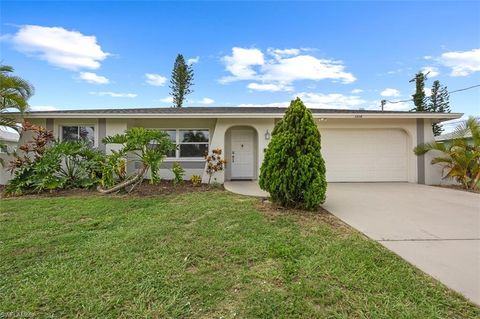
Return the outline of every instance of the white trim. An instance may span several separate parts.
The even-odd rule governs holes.
[[[110,113],[58,113],[37,112],[25,114],[25,118],[98,118],[168,118],[253,118],[282,118],[285,113],[193,113],[173,114],[151,113],[120,113],[114,114]],[[420,118],[446,120],[453,119],[457,119],[463,116],[463,113],[419,113],[415,112],[397,113],[377,113],[312,113],[314,118],[353,118],[362,119],[371,118],[375,119],[382,118],[395,118],[399,119],[406,118]]]

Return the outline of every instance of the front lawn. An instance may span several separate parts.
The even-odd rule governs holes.
[[[146,197],[102,196],[0,199],[0,313],[32,313],[35,317],[74,318],[162,318],[166,317],[237,318],[323,317],[340,318],[471,318],[480,316],[480,310],[458,295],[411,266],[381,246],[347,227],[330,215],[265,210],[256,199],[237,196],[219,190],[213,191]]]

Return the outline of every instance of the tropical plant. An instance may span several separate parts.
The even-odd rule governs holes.
[[[466,189],[478,190],[480,187],[480,123],[478,119],[471,117],[456,127],[451,141],[426,143],[418,146],[414,149],[415,155],[422,155],[428,152],[439,152],[442,154],[432,159],[431,164],[440,164],[443,168],[443,178],[448,179],[454,179]],[[471,141],[469,141],[469,132],[471,135]]]
[[[7,193],[18,194],[63,188],[87,188],[93,186],[98,182],[101,169],[100,164],[103,160],[103,154],[98,151],[91,148],[86,143],[79,141],[67,141],[59,142],[55,141],[52,132],[42,127],[30,124],[28,122],[23,124],[24,132],[32,132],[32,139],[19,147],[18,151],[13,153],[13,159],[10,163],[9,169],[14,176],[5,189]]]
[[[11,75],[14,71],[13,67],[6,65],[0,65],[0,126],[4,126],[19,130],[20,128],[15,117],[7,115],[7,110],[13,109],[23,114],[28,108],[28,100],[34,93],[34,87],[27,81],[17,76]]]
[[[174,107],[182,107],[186,96],[194,91],[190,88],[193,84],[193,69],[191,64],[186,63],[184,58],[182,54],[178,54],[175,61],[170,83],[171,83],[170,87],[171,91],[170,95],[172,96],[173,100]]]
[[[211,183],[211,179],[213,175],[217,172],[222,171],[226,162],[221,156],[223,151],[219,148],[212,150],[212,154],[205,153],[204,157],[206,161],[206,172],[209,176],[208,183],[209,185]]]
[[[282,120],[276,124],[272,133],[271,141],[268,145],[260,172],[259,184],[262,189],[269,192],[273,201],[285,207],[290,207],[314,210],[325,201],[325,197],[327,185],[325,175],[326,171],[324,161],[321,155],[321,144],[319,131],[311,113],[299,98],[292,101]]]
[[[192,184],[192,185],[196,187],[201,185],[202,181],[202,177],[198,175],[192,175],[190,179],[190,180]]]
[[[101,183],[109,188],[104,189],[101,185],[97,188],[100,192],[105,194],[124,190],[131,191],[142,182],[146,172],[150,169],[151,175],[150,184],[157,184],[160,180],[158,173],[161,164],[166,156],[167,152],[176,149],[175,144],[171,142],[168,134],[159,130],[147,129],[140,127],[136,127],[128,130],[123,134],[105,137],[102,141],[105,144],[119,144],[122,146],[120,150],[112,152],[112,154],[107,155],[106,162],[109,164],[110,176]],[[131,176],[126,177],[123,181],[116,180],[112,175],[118,166],[118,161],[128,157],[133,157],[133,161],[141,163],[139,169]],[[112,180],[116,185],[112,185]]]
[[[176,185],[182,183],[185,175],[185,171],[181,165],[177,162],[174,162],[171,170],[172,171],[174,175],[173,184]]]

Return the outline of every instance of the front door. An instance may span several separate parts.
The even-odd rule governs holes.
[[[247,129],[240,129],[236,130],[231,130],[231,178],[234,179],[254,179],[255,176],[254,171],[254,131]]]

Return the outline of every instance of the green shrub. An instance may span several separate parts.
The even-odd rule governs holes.
[[[194,186],[196,187],[201,185],[202,181],[202,177],[198,175],[192,175],[190,180],[193,185]]]
[[[174,175],[173,184],[176,185],[182,183],[185,175],[185,171],[181,165],[178,162],[174,162],[171,171],[172,171]]]
[[[272,139],[268,146],[260,172],[259,184],[262,189],[269,192],[273,201],[285,207],[301,208],[314,211],[325,199],[327,185],[325,175],[326,171],[324,161],[321,155],[321,144],[319,131],[311,113],[299,98],[292,101],[282,120],[277,123],[272,133]]]
[[[101,174],[101,166],[104,156],[97,150],[91,148],[85,143],[81,141],[67,141],[59,142],[54,140],[53,133],[42,127],[33,125],[29,123],[23,123],[23,130],[33,132],[32,140],[20,146],[18,151],[13,154],[14,159],[10,163],[9,167],[14,176],[5,189],[7,193],[19,195],[24,193],[67,188],[88,188],[96,185]]]

